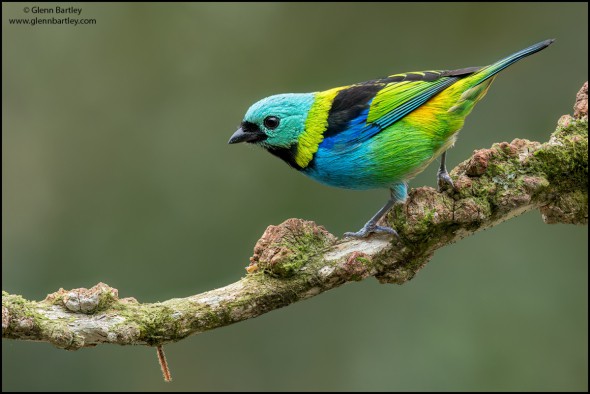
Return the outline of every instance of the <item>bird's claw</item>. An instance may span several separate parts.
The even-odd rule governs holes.
[[[360,230],[356,232],[348,232],[344,233],[344,237],[357,238],[364,238],[368,237],[371,233],[380,233],[391,234],[395,236],[395,237],[399,239],[399,235],[398,235],[397,231],[390,227],[373,225],[374,226],[365,226]]]
[[[453,182],[451,178],[448,173],[448,172],[444,171],[446,172],[440,172],[437,174],[437,178],[438,190],[440,192],[444,191],[449,186],[452,190],[456,190]]]

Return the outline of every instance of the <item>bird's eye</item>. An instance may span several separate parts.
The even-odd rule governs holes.
[[[274,130],[275,129],[279,126],[280,120],[280,119],[274,116],[269,116],[265,118],[263,122],[265,127],[270,130]]]

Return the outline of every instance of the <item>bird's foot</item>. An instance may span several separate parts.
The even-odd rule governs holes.
[[[370,225],[365,225],[362,229],[356,232],[348,232],[344,233],[344,237],[359,238],[364,238],[368,237],[371,233],[382,233],[391,234],[398,238],[399,238],[397,231],[392,228],[384,226]]]
[[[439,191],[440,192],[444,191],[447,187],[450,187],[450,189],[455,190],[455,187],[453,182],[447,171],[439,171],[437,175],[438,192]]]

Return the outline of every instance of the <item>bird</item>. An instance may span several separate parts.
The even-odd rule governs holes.
[[[390,227],[378,225],[379,220],[397,203],[405,202],[408,195],[408,181],[424,170],[436,158],[441,157],[437,175],[438,190],[455,189],[446,167],[446,152],[454,144],[467,116],[473,108],[485,95],[498,73],[516,62],[549,46],[555,39],[549,39],[530,46],[487,66],[456,69],[398,73],[386,77],[316,92],[276,94],[257,101],[247,110],[238,130],[229,139],[228,144],[245,142],[259,146],[281,159],[294,169],[323,184],[335,187],[359,190],[389,188],[389,201],[358,231],[344,233],[344,237],[364,238],[374,233],[386,233],[399,237],[397,231]]]

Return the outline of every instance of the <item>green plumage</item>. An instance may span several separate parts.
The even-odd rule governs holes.
[[[261,100],[249,109],[240,128],[230,139],[230,143],[245,141],[258,144],[306,175],[327,185],[353,189],[388,188],[392,189],[392,199],[359,232],[350,235],[363,236],[376,231],[395,232],[391,229],[377,227],[375,222],[397,201],[406,199],[406,182],[420,172],[436,158],[454,144],[457,134],[474,105],[482,99],[498,73],[515,62],[550,45],[554,40],[546,40],[518,52],[488,66],[448,71],[428,71],[397,74],[384,78],[314,93],[274,95]],[[439,184],[453,185],[444,165],[444,155],[438,176]]]

